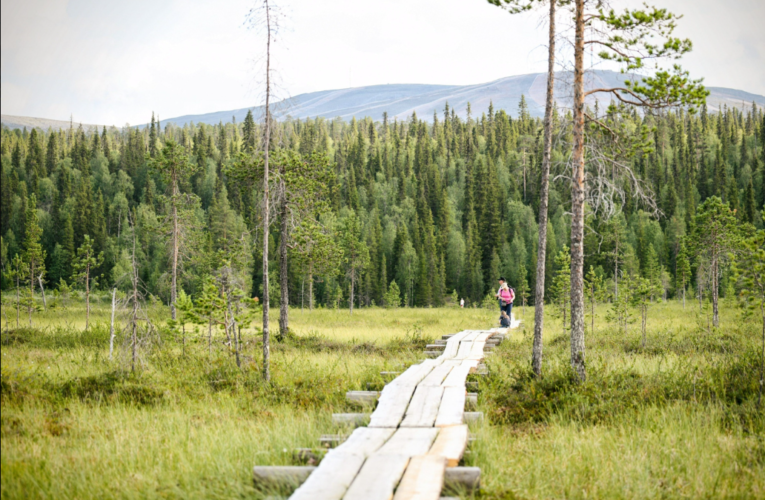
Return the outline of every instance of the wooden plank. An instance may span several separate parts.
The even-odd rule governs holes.
[[[390,384],[385,386],[378,401],[378,404],[370,419],[368,427],[390,427],[397,428],[403,419],[416,387],[409,385],[396,385]]]
[[[460,340],[453,341],[449,340],[446,345],[443,352],[440,357],[441,359],[446,360],[451,359],[455,357],[458,351]]]
[[[307,479],[317,468],[313,466],[255,466],[253,469],[253,479],[256,487],[266,488],[281,487],[297,487]]]
[[[477,467],[451,467],[446,469],[444,481],[444,488],[448,490],[469,493],[480,490],[480,482],[481,470]]]
[[[441,385],[445,387],[460,387],[465,386],[465,382],[468,374],[478,365],[478,362],[473,360],[466,360],[461,362],[459,366],[455,367],[444,380]]]
[[[454,335],[448,339],[445,349],[441,356],[440,355],[441,359],[449,359],[454,358],[457,354],[459,347],[460,341],[468,335],[472,333],[472,331],[464,331]]]
[[[441,364],[441,360],[427,360],[412,366],[394,380],[389,385],[410,385],[415,386],[437,366]]]
[[[318,500],[328,500],[341,499],[364,463],[365,459],[381,448],[392,436],[396,431],[395,429],[381,428],[357,428],[343,444],[328,453],[308,479],[295,493],[291,498],[295,499]]]
[[[466,359],[479,359],[477,360],[483,359],[484,353],[485,341],[476,341],[472,343],[470,352]]]
[[[343,498],[347,500],[390,500],[393,495],[393,491],[403,475],[410,458],[414,456],[427,454],[439,430],[432,428],[401,428],[374,454],[367,459]]]
[[[392,500],[394,490],[406,470],[410,457],[405,455],[373,455],[367,459],[343,497],[343,500]]]
[[[296,500],[341,500],[365,462],[365,457],[361,455],[344,453],[333,450],[325,456],[319,466],[293,494],[289,499]]]
[[[418,386],[406,411],[406,415],[401,423],[401,427],[432,427],[435,421],[440,403],[444,390],[442,386]]]
[[[446,464],[446,458],[436,455],[422,455],[412,457],[395,493],[394,500],[439,500],[441,491],[443,486]]]
[[[466,336],[461,339],[461,341],[473,341],[483,332],[480,330],[471,330]]]
[[[364,457],[368,457],[382,447],[392,436],[396,430],[391,428],[375,428],[364,427],[355,429],[353,433],[339,446],[332,452],[339,452],[360,455]]]
[[[466,391],[464,386],[460,387],[449,387],[444,389],[444,393],[440,404],[435,422],[435,427],[451,426],[463,424],[463,419],[466,397]]]
[[[339,425],[360,426],[367,422],[369,415],[368,413],[340,413],[332,415],[332,420],[335,425]]]
[[[464,412],[463,416],[465,423],[479,423],[483,421],[483,412]]]
[[[441,385],[443,381],[448,375],[454,367],[460,365],[459,361],[450,360],[446,360],[427,375],[418,385],[418,387],[435,386]]]
[[[465,359],[470,356],[471,351],[473,343],[472,341],[461,341],[459,349],[455,359]]]
[[[439,429],[431,427],[429,428],[399,428],[393,435],[375,454],[387,454],[391,455],[402,454],[409,456],[413,456],[426,454],[430,448],[438,433]]]
[[[485,342],[495,333],[491,332],[481,332],[483,333],[479,334],[475,341],[480,342]]]
[[[355,404],[363,406],[374,406],[378,399],[380,395],[380,391],[347,391],[346,394],[346,400]]]
[[[437,455],[447,458],[447,467],[456,467],[464,454],[468,441],[468,425],[456,425],[442,428],[439,433],[428,454],[431,455]]]

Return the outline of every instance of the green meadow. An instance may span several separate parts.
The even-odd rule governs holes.
[[[122,332],[118,329],[113,360],[109,358],[109,296],[96,299],[89,331],[85,332],[82,305],[75,303],[34,314],[32,329],[23,317],[17,330],[10,296],[3,296],[1,498],[264,498],[272,493],[255,490],[251,478],[252,465],[298,465],[295,448],[313,448],[320,457],[319,436],[349,431],[332,426],[331,413],[360,410],[344,400],[346,390],[379,390],[385,384],[380,371],[397,371],[421,359],[425,344],[449,332],[495,326],[495,310],[450,308],[410,309],[365,308],[354,310],[290,310],[292,332],[283,342],[272,343],[272,383],[262,383],[259,332],[245,329],[242,367],[238,367],[219,331],[210,354],[204,332],[187,326],[186,339],[158,323],[158,336],[140,352],[138,369],[132,374],[126,359]],[[544,377],[538,381],[529,374],[533,309],[514,310],[523,323],[487,359],[489,376],[470,375],[478,382],[479,408],[487,418],[471,430],[476,437],[463,461],[482,468],[483,489],[475,498],[762,498],[765,494],[765,419],[762,408],[757,409],[761,324],[741,318],[738,309],[723,303],[720,330],[707,328],[707,311],[673,301],[649,306],[647,342],[642,346],[639,322],[630,325],[626,334],[605,320],[608,306],[598,306],[594,331],[587,327],[588,381],[578,384],[568,369],[569,341],[552,307],[546,309]],[[151,316],[167,318],[167,309],[154,305]]]

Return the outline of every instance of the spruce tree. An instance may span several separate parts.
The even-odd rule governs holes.
[[[85,289],[86,305],[86,319],[85,330],[87,331],[89,327],[90,305],[90,300],[91,290],[97,286],[97,280],[94,276],[94,271],[102,265],[104,259],[103,252],[96,254],[93,242],[89,235],[84,235],[83,243],[77,250],[73,263],[73,280],[82,283]]]
[[[29,317],[29,326],[32,327],[32,313],[35,308],[34,297],[34,291],[37,281],[42,279],[45,273],[45,260],[46,254],[41,244],[42,230],[40,226],[37,211],[37,200],[35,195],[31,194],[27,202],[23,261],[27,270],[26,279],[29,285],[29,294],[26,301]]]

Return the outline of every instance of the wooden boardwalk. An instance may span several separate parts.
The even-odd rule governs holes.
[[[367,427],[356,428],[345,442],[328,452],[320,464],[290,498],[296,500],[359,500],[440,499],[446,468],[457,466],[468,444],[468,429],[465,421],[466,381],[468,374],[475,371],[483,357],[487,340],[496,334],[506,333],[507,328],[488,330],[472,330],[460,332],[447,338],[442,355],[412,366],[384,387]]]

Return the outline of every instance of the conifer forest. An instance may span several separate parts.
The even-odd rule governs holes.
[[[707,79],[741,78],[756,91],[757,71],[740,69],[747,57],[760,57],[755,49],[721,64],[707,43],[705,74],[679,66],[692,40],[673,35],[683,16],[651,5],[625,9],[616,0],[484,0],[428,13],[444,37],[457,28],[447,23],[458,11],[467,48],[480,18],[480,42],[500,69],[474,76],[450,40],[433,38],[426,57],[410,28],[412,55],[382,43],[386,21],[375,5],[347,2],[342,8],[355,15],[365,43],[350,47],[399,78],[411,70],[408,58],[415,53],[435,76],[433,83],[352,86],[357,59],[348,70],[348,88],[324,91],[336,80],[326,43],[353,46],[344,18],[304,2],[294,22],[303,28],[285,30],[285,11],[274,0],[259,0],[243,13],[226,3],[185,2],[166,34],[147,28],[150,50],[131,50],[117,26],[152,26],[150,16],[119,15],[119,1],[87,9],[87,23],[70,1],[65,12],[30,13],[25,2],[3,2],[3,115],[0,127],[0,495],[2,499],[211,498],[311,500],[765,498],[765,96],[708,84]],[[24,19],[37,19],[69,48],[67,36],[104,37],[95,60],[109,63],[117,75],[124,60],[136,82],[154,82],[161,110],[129,98],[144,125],[88,125],[32,116],[77,70],[90,74],[74,50],[58,50],[62,61],[76,61],[56,85],[38,93],[10,59],[43,43],[17,43],[12,19],[51,43],[47,34]],[[212,77],[224,95],[237,73],[218,70],[256,55],[256,107],[159,119],[179,95],[191,112],[238,101],[196,90]],[[517,74],[483,84],[445,84],[450,69],[432,48],[444,42],[449,63],[474,80],[503,69],[523,57],[546,62],[546,73]],[[99,70],[86,99],[53,106],[124,105],[125,96],[144,95]],[[325,57],[321,73],[299,67],[309,92],[279,99],[280,73]],[[430,0],[386,4],[404,28]],[[58,62],[28,59],[42,82]],[[196,83],[174,64],[193,52]],[[761,40],[746,20],[735,18],[742,39]],[[126,53],[142,54],[140,65],[109,48],[125,42]],[[157,18],[178,10],[174,2],[157,2]],[[281,50],[283,38],[296,37],[292,52]],[[196,35],[203,19],[214,35]],[[165,53],[161,72],[148,62]],[[503,47],[491,31],[502,25]]]
[[[449,107],[427,119],[414,115],[404,121],[283,120],[275,124],[273,149],[285,166],[272,181],[276,210],[269,239],[274,307],[285,297],[291,306],[364,307],[392,302],[410,307],[439,307],[461,296],[474,305],[491,293],[500,274],[533,302],[542,152],[542,120],[530,117],[524,99],[511,114],[501,109],[461,120]],[[262,237],[261,193],[254,178],[240,173],[244,166],[258,161],[260,127],[250,114],[243,123],[162,127],[158,121],[144,128],[88,130],[75,126],[57,131],[2,130],[2,268],[11,269],[15,258],[37,258],[35,274],[20,273],[31,293],[39,289],[38,274],[46,288],[76,286],[76,268],[81,252],[102,256],[90,271],[97,288],[129,288],[132,237],[137,239],[136,266],[147,293],[168,305],[172,288],[173,216],[179,220],[177,287],[193,297],[201,293],[206,279],[228,264],[252,298],[262,295],[261,253],[257,240]],[[690,292],[709,294],[710,282],[701,265],[704,249],[694,247],[694,219],[716,198],[731,211],[738,227],[748,224],[761,229],[765,187],[765,112],[754,105],[713,113],[610,114],[601,110],[602,119],[632,130],[649,129],[638,151],[607,168],[609,184],[591,188],[585,240],[585,268],[618,287],[620,276],[635,274],[649,280],[656,296],[675,298]],[[570,229],[568,175],[571,145],[571,115],[555,112],[547,248],[547,294],[556,272],[555,256],[568,244]],[[727,266],[719,275],[720,295],[735,293]],[[171,162],[177,162],[178,176],[168,178]],[[5,277],[2,288],[14,289],[14,280]],[[603,165],[591,165],[593,178]]]

